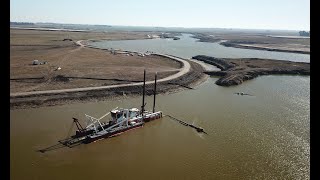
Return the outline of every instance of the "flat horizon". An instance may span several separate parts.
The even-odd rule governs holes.
[[[283,0],[279,1],[275,0],[263,0],[259,1],[247,0],[234,1],[230,0],[221,1],[215,0],[181,1],[174,1],[164,0],[160,2],[147,1],[143,0],[129,1],[96,0],[86,1],[65,1],[61,0],[51,1],[41,1],[31,0],[27,1],[19,0],[10,0],[10,21],[33,22],[58,22],[62,24],[86,24],[90,25],[101,24],[107,24],[113,26],[171,27],[192,28],[221,28],[282,30],[310,30],[310,2],[305,0]]]
[[[91,24],[83,23],[85,24],[76,23],[72,23],[54,22],[41,22],[23,21],[11,21],[9,22],[24,23],[43,24],[55,24],[74,25],[80,25],[99,26],[104,26],[131,27],[139,27],[158,28],[173,28],[192,29],[215,29],[234,30],[261,30],[280,31],[311,31],[308,29],[275,29],[257,28],[247,28],[229,27],[187,27],[169,26],[159,26],[141,25],[122,25],[116,24],[118,25],[110,24]]]

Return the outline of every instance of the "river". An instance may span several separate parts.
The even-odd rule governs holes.
[[[310,167],[310,76],[302,76],[270,75],[256,78],[234,87],[223,87],[215,85],[216,77],[211,77],[193,90],[187,90],[176,93],[159,95],[157,99],[157,109],[164,113],[187,121],[204,128],[208,135],[196,133],[193,129],[184,126],[166,117],[147,124],[142,128],[128,132],[117,137],[71,148],[62,148],[44,153],[37,152],[37,150],[56,144],[58,140],[63,139],[68,133],[73,117],[84,120],[84,113],[98,117],[115,107],[140,107],[142,97],[125,97],[107,101],[92,102],[32,109],[10,110],[10,171],[11,179],[309,179]],[[226,57],[230,55],[214,50],[206,51],[200,46],[191,53],[188,49],[184,50],[185,46],[162,46],[167,51],[161,52],[179,56],[178,52],[185,53],[183,57],[187,58],[201,53],[214,54],[218,57]],[[118,46],[112,43],[113,48],[120,48],[125,50],[156,51],[150,47],[157,47],[156,43],[152,46],[147,43],[161,41],[159,40],[140,40],[145,42],[145,49],[140,45],[131,46],[126,43],[135,41],[126,41],[124,46]],[[233,56],[250,57],[257,53],[256,57],[274,57],[277,52],[266,51],[260,54],[261,51],[244,49],[248,54],[238,54]],[[281,53],[277,59],[285,59],[292,55],[296,60],[308,61],[308,55],[303,55],[291,53]],[[153,97],[147,97],[147,110],[151,109]],[[246,92],[254,96],[237,96],[234,92]],[[216,46],[212,43],[205,43],[209,46]],[[171,40],[161,40],[171,42],[180,42]],[[230,53],[237,51],[233,47]]]
[[[213,56],[219,58],[261,58],[272,59],[285,60],[299,62],[310,62],[310,54],[301,54],[284,52],[268,51],[248,49],[235,48],[222,46],[218,43],[199,42],[195,39],[191,38],[192,34],[182,34],[181,39],[179,40],[167,39],[163,39],[135,40],[109,41],[99,41],[90,43],[90,45],[102,48],[110,48],[142,52],[150,51],[160,53],[173,55],[185,58],[190,58],[196,55],[206,55]]]

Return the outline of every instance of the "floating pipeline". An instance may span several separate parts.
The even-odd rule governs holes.
[[[202,133],[209,134],[205,132],[203,128],[199,127],[197,127],[193,125],[181,120],[174,117],[170,115],[165,115],[172,119],[178,121],[180,124],[191,127],[192,128],[197,129],[195,130],[199,133]]]

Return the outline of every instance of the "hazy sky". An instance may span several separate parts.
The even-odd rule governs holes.
[[[144,26],[175,27],[200,27],[223,28],[269,29],[298,30],[310,30],[310,0],[211,0],[158,0],[156,1],[150,0],[62,0],[10,0],[10,21],[37,22],[49,22],[62,23],[85,24],[121,25]]]

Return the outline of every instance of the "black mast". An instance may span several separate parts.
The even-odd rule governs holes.
[[[85,131],[85,129],[83,128],[78,120],[79,119],[73,118],[75,125],[76,123],[77,128],[79,131],[80,132]]]
[[[144,68],[144,76],[143,91],[143,97],[141,109],[142,114],[141,112],[142,116],[143,119],[144,108],[145,104],[145,102],[144,104],[145,96],[145,83],[146,75],[146,71]]]
[[[155,75],[154,91],[154,96],[153,109],[153,114],[155,112],[155,108],[156,94],[156,88],[157,76],[157,72]]]

